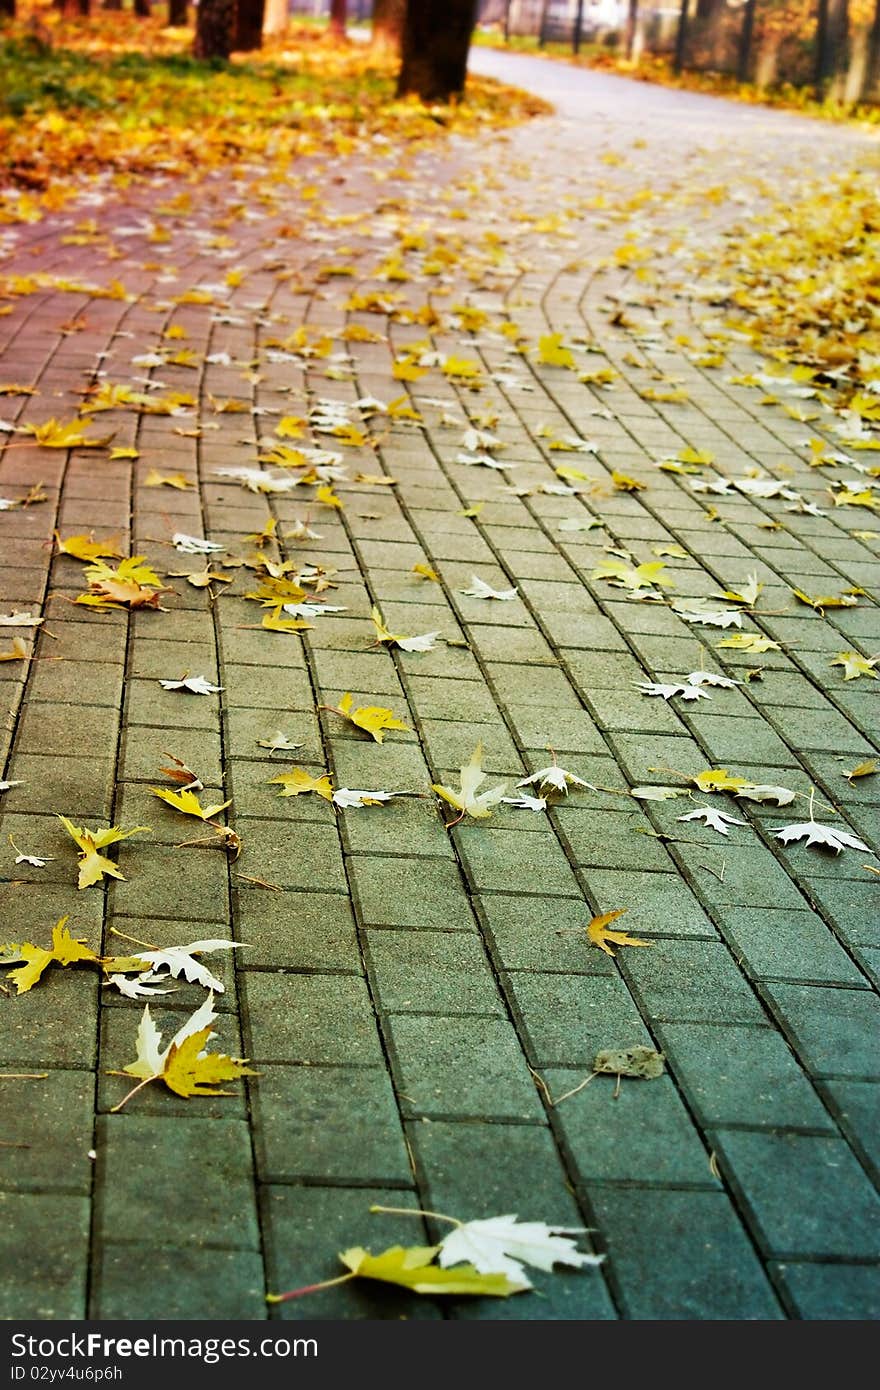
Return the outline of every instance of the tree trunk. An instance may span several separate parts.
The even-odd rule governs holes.
[[[134,0],[133,10],[136,16],[148,19],[151,15],[151,0]]]
[[[202,59],[218,59],[227,60],[230,54],[235,0],[201,0],[198,7],[196,31],[193,46],[193,56]]]
[[[874,17],[868,44],[867,66],[865,79],[864,94],[866,98],[872,98],[880,87],[880,0],[876,0]]]
[[[463,93],[466,77],[468,53],[477,13],[477,0],[422,0],[407,5],[402,47],[402,62],[397,84],[397,96],[416,94],[426,103],[444,102]]]
[[[288,0],[265,0],[263,34],[269,36],[282,33],[286,30],[288,23]]]
[[[0,0],[0,16],[4,16],[10,18],[15,18],[16,6],[15,0]]]
[[[235,17],[235,25],[232,46],[236,51],[249,52],[261,49],[265,6],[265,0],[236,0]]]
[[[347,0],[331,0],[330,7],[329,32],[330,37],[336,40],[346,40]]]
[[[407,0],[375,0],[373,11],[371,46],[372,52],[381,56],[400,55],[403,32],[407,4]]]
[[[188,17],[188,0],[169,0],[168,19],[168,23],[170,27],[182,27],[186,26]]]
[[[109,11],[118,11],[122,9],[122,0],[103,0],[103,4],[102,8]]]

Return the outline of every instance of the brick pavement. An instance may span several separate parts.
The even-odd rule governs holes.
[[[458,139],[401,164],[380,146],[347,162],[304,161],[285,182],[257,168],[183,189],[166,182],[96,195],[40,224],[4,228],[2,273],[123,283],[125,299],[47,285],[9,298],[0,325],[0,379],[36,389],[0,397],[9,424],[72,418],[84,387],[101,380],[193,395],[179,418],[117,407],[93,425],[139,457],[21,447],[25,435],[0,434],[0,495],[16,500],[41,481],[49,501],[0,513],[2,606],[46,615],[30,661],[2,663],[4,777],[0,891],[6,936],[44,942],[61,913],[92,947],[121,950],[118,931],[160,945],[226,935],[248,944],[222,963],[218,1047],[251,1058],[257,1074],[228,1098],[182,1100],[154,1085],[114,1114],[142,1005],[102,989],[89,970],[50,971],[28,995],[3,998],[2,1071],[49,1073],[44,1080],[4,1080],[0,1188],[3,1316],[54,1318],[866,1319],[877,1314],[877,892],[866,854],[782,846],[769,832],[807,812],[703,796],[749,823],[724,840],[698,823],[677,824],[689,802],[637,802],[627,789],[718,765],[833,802],[847,828],[877,846],[877,777],[850,784],[840,770],[876,751],[876,687],[828,667],[833,652],[880,647],[876,603],[816,614],[789,591],[877,590],[880,562],[863,513],[827,509],[826,479],[806,464],[805,433],[835,441],[830,413],[807,426],[729,379],[765,366],[711,304],[719,249],[765,195],[877,150],[863,134],[545,64],[503,69],[558,94],[561,112],[478,147]],[[590,1226],[600,1268],[535,1276],[542,1296],[437,1304],[364,1283],[267,1310],[265,1293],[337,1274],[336,1251],[359,1242],[376,1249],[439,1235],[437,1223],[369,1214],[370,1203]],[[169,546],[175,530],[210,538],[239,556],[272,519],[279,526],[265,553],[333,568],[329,613],[301,635],[260,632],[247,568],[207,592],[173,578],[166,612],[99,612],[70,606],[83,585],[80,562],[51,552],[52,531],[115,533],[164,572],[202,567]],[[370,444],[344,448],[343,511],[314,504],[311,492],[253,494],[215,470],[256,464],[259,439],[318,401],[392,400],[405,392],[423,424],[368,411]],[[764,656],[715,649],[719,634],[591,576],[610,548],[649,563],[660,545],[684,550],[665,559],[677,599],[698,600],[756,574],[766,587],[749,626],[780,643]],[[600,790],[576,789],[541,815],[508,807],[447,831],[429,784],[452,781],[480,740],[488,773],[511,783],[557,759]],[[166,751],[185,760],[230,807],[243,852],[174,847],[195,832],[149,794]],[[759,466],[823,511],[788,513],[779,499],[694,494],[690,479],[652,466],[686,446],[713,452],[722,477]],[[72,851],[53,814],[154,829],[118,848],[125,881],[76,892]],[[386,806],[339,811],[313,795],[280,800],[268,779],[295,763],[346,786],[422,792]],[[675,679],[700,664],[736,677],[759,665],[764,677],[692,705],[644,698],[633,681]],[[662,1047],[668,1073],[652,1082],[603,1078],[555,1106],[587,1074],[599,1047]],[[344,694],[391,707],[411,728],[378,745],[328,711]],[[650,948],[604,956],[573,929],[616,907]],[[502,438],[504,471],[457,462],[467,418]],[[420,654],[371,645],[373,602],[394,632],[442,631],[437,649]],[[517,330],[529,344],[559,331],[592,382],[515,349]],[[160,1027],[176,1026],[204,997],[185,984],[152,1008]],[[189,672],[223,685],[207,699],[163,691],[157,681]],[[482,390],[445,375],[434,352],[479,361]],[[519,592],[512,603],[463,597],[472,575]],[[393,380],[392,355],[409,351],[429,364],[417,381]],[[151,467],[199,483],[185,492],[145,485]],[[549,450],[561,433],[595,441],[593,454]],[[8,836],[25,852],[54,856],[44,869],[14,864]],[[560,495],[559,464],[598,480]],[[645,398],[671,380],[689,393],[683,404]],[[352,293],[383,298],[396,314],[349,307]],[[611,487],[614,468],[648,485],[636,494]],[[301,746],[293,753],[266,749],[278,729]],[[284,538],[304,516],[321,539]],[[390,487],[352,481],[358,471],[395,478]],[[209,302],[174,302],[197,285]],[[354,323],[378,341],[342,337]],[[166,360],[183,345],[194,366]]]

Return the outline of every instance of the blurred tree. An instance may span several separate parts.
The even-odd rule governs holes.
[[[168,19],[169,26],[174,27],[181,27],[186,26],[188,17],[188,0],[169,0]]]
[[[347,6],[347,0],[330,0],[330,10],[329,33],[334,39],[341,40],[346,38]]]
[[[133,10],[136,16],[146,18],[151,17],[151,0],[134,0]]]
[[[407,0],[376,0],[373,7],[371,49],[380,56],[400,54],[403,30],[407,4]]]
[[[407,5],[402,44],[402,59],[397,88],[397,96],[415,94],[426,102],[444,102],[463,93],[466,76],[468,52],[477,15],[477,0],[414,0]]]
[[[217,58],[227,60],[231,50],[231,45],[235,0],[200,0],[197,11],[196,29],[192,52],[196,58],[207,59]]]
[[[0,16],[11,18],[15,18],[16,6],[15,0],[0,0]]]
[[[235,24],[232,42],[233,49],[237,51],[252,51],[261,49],[265,8],[265,0],[236,0],[235,9]]]
[[[263,31],[264,35],[272,35],[285,32],[288,24],[288,0],[265,0],[265,9]]]

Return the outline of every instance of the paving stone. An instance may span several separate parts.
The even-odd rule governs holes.
[[[5,1318],[21,1321],[41,1320],[80,1321],[85,1317],[86,1273],[89,1240],[90,1206],[87,1198],[67,1194],[0,1191],[0,1272],[0,1294]],[[22,1258],[22,1232],[27,1233],[27,1259]]]
[[[874,1321],[880,1312],[880,1267],[874,1265],[785,1261],[772,1267],[791,1301],[797,1317],[804,1320],[840,1320]]]
[[[870,991],[794,984],[774,984],[764,985],[766,997],[779,1018],[781,1026],[804,1063],[813,1074],[846,1077],[869,1077],[877,1075],[877,1052],[871,1041],[876,1035],[879,1004],[876,995]]]
[[[93,1173],[88,1151],[92,1148],[94,1076],[90,1071],[57,1070],[40,1080],[6,1081],[4,1095],[9,1098],[4,1118],[4,1146],[0,1148],[0,1186],[1,1190],[39,1193],[64,1192],[89,1197]],[[44,1143],[47,1132],[54,1136],[51,1148]]]
[[[631,996],[620,978],[605,975],[568,977],[563,975],[534,972],[513,972],[506,980],[512,1010],[524,1036],[532,1064],[539,1067],[568,1066],[590,1067],[599,1049],[628,1047],[637,1044],[651,1046],[652,1042]]]
[[[880,1241],[880,1199],[844,1142],[838,1138],[790,1133],[771,1134],[719,1129],[713,1135],[723,1175],[739,1190],[766,1248],[778,1257],[820,1254],[842,1258],[877,1258]]]
[[[717,913],[733,952],[754,977],[769,977],[823,983],[864,984],[864,976],[838,943],[825,923],[816,915],[804,912],[791,912],[769,909],[758,910],[718,908]]]
[[[656,941],[650,950],[621,949],[618,958],[621,970],[645,1014],[651,1019],[694,1022],[761,1023],[765,1021],[764,1011],[755,995],[740,973],[726,946],[720,942],[683,939]]]
[[[258,1169],[263,1182],[317,1181],[360,1185],[367,1183],[409,1186],[412,1177],[394,1095],[384,1067],[266,1066],[249,1086],[256,1122]],[[356,1144],[351,1142],[353,1132],[358,1136]]]
[[[880,1171],[880,1093],[876,1082],[839,1080],[822,1082],[821,1089],[824,1095],[830,1098],[832,1109],[855,1151],[863,1162],[876,1173]]]
[[[465,1016],[442,1017],[395,1014],[387,1019],[391,1059],[405,1116],[448,1117],[483,1119],[540,1120],[542,1111],[534,1083],[525,1067],[516,1034],[506,1018]]]
[[[249,967],[285,967],[302,970],[337,970],[359,972],[360,960],[352,910],[347,894],[327,892],[303,891],[270,892],[239,882],[233,900],[234,919],[237,937],[248,944],[245,961]]]
[[[538,877],[546,892],[553,894],[574,894],[577,890],[577,883],[572,869],[560,846],[548,836],[529,835],[527,840],[515,830],[474,828],[462,825],[454,831],[467,872],[476,890],[528,891]]]
[[[306,1064],[381,1066],[382,1056],[372,1008],[365,984],[360,978],[350,975],[266,973],[247,971],[241,986],[246,1005],[245,1049],[255,1063],[282,1062]]]
[[[207,1319],[229,1322],[265,1319],[264,1267],[259,1252],[246,1250],[200,1249],[164,1250],[136,1242],[131,1244],[104,1244],[99,1250],[89,1317],[104,1321],[128,1321],[134,1306],[144,1321],[203,1321]]]
[[[386,1011],[449,1014],[493,1014],[503,1017],[505,1010],[483,948],[473,935],[457,932],[385,930],[371,929],[366,934],[368,967],[380,1007]]]
[[[728,1200],[722,1193],[668,1190],[632,1185],[619,1186],[590,1185],[589,1197],[609,1259],[609,1276],[622,1297],[624,1317],[640,1320],[774,1320],[784,1316],[758,1257]],[[666,1255],[658,1265],[657,1250],[662,1247]]]
[[[463,890],[461,875],[456,866],[439,860],[420,860],[399,856],[386,858],[353,856],[349,862],[354,898],[362,922],[367,925],[439,928],[447,930],[472,930],[475,926],[473,915]]]

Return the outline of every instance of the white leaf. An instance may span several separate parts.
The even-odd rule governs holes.
[[[432,788],[446,801],[461,811],[477,818],[485,818],[491,814],[491,808],[502,800],[508,787],[505,783],[477,795],[477,789],[486,777],[482,770],[482,744],[478,743],[470,759],[460,770],[460,791],[433,783]]]
[[[547,803],[546,799],[523,794],[517,797],[504,797],[501,799],[504,804],[508,804],[516,808],[530,810],[534,812],[544,811],[547,807]]]
[[[498,471],[506,471],[517,466],[515,464],[498,461],[486,454],[473,454],[461,452],[456,457],[455,462],[461,464],[474,465],[472,466],[482,465]]]
[[[504,446],[501,439],[489,432],[474,428],[470,428],[465,431],[461,441],[464,449],[472,454],[482,449],[489,449]]]
[[[33,616],[24,612],[15,612],[10,615],[0,615],[0,627],[23,627],[38,626],[43,623],[44,619],[39,616]]]
[[[552,790],[567,794],[569,786],[577,786],[596,791],[595,787],[567,770],[555,765],[540,770],[516,783],[517,787],[536,785],[542,793]]]
[[[162,1065],[173,1045],[180,1046],[183,1041],[207,1027],[216,1019],[217,1015],[213,1007],[213,992],[209,992],[208,997],[175,1034],[162,1057]],[[213,1032],[207,1041],[214,1036]],[[231,945],[236,943],[221,943]]]
[[[742,685],[740,681],[705,671],[699,670],[688,674],[685,678],[688,683],[693,686],[701,686],[705,685],[726,688],[730,688]]]
[[[591,517],[584,519],[576,517],[565,518],[558,523],[558,530],[565,532],[574,532],[589,531],[593,529],[601,528],[604,524],[599,518]]]
[[[518,1222],[515,1214],[463,1223],[441,1241],[438,1259],[440,1265],[447,1268],[463,1261],[471,1263],[482,1273],[503,1273],[516,1282],[530,1285],[523,1268],[524,1263],[549,1272],[556,1263],[580,1268],[599,1265],[605,1257],[577,1251],[575,1241],[563,1237],[581,1234],[585,1228],[567,1228],[536,1222]]]
[[[53,857],[41,857],[22,853],[18,853],[15,859],[15,864],[26,863],[34,867],[39,868],[45,867],[48,862],[53,862]]]
[[[318,617],[330,613],[336,613],[349,611],[345,607],[307,602],[282,604],[283,611],[293,617],[308,618]]]
[[[416,794],[408,791],[395,792],[364,790],[355,790],[347,788],[339,788],[333,793],[332,798],[333,803],[344,808],[353,808],[366,806],[375,802],[383,803],[391,800],[398,796],[403,796]]]
[[[395,644],[402,650],[412,652],[424,652],[433,650],[436,646],[436,640],[440,635],[439,631],[408,637],[395,637]]]
[[[172,536],[172,543],[177,551],[184,554],[208,554],[225,550],[225,546],[210,542],[204,539],[191,536],[185,533],[178,532]]]
[[[689,608],[684,605],[673,603],[672,608],[682,619],[691,623],[726,628],[733,626],[738,628],[742,628],[742,613],[738,610],[706,610]]]
[[[729,825],[737,825],[744,826],[748,824],[724,812],[708,806],[701,806],[689,813],[677,817],[678,821],[688,821],[701,820],[709,827],[723,835],[729,835]]]
[[[734,794],[739,799],[744,799],[760,803],[773,801],[778,806],[783,806],[791,803],[795,799],[796,793],[786,788],[767,784],[754,784],[736,790]]]
[[[174,978],[183,974],[188,981],[201,984],[205,987],[220,993],[224,992],[224,985],[212,975],[205,965],[193,957],[193,952],[211,952],[221,949],[235,949],[243,944],[223,939],[207,939],[194,942],[186,946],[174,946],[164,949],[142,950],[135,953],[135,958],[149,963],[154,975],[163,965]]]
[[[150,986],[148,982],[155,977],[151,971],[132,978],[122,974],[112,974],[108,976],[107,983],[116,987],[125,997],[136,998],[165,994],[173,992],[156,986]]]
[[[776,838],[787,844],[803,839],[807,845],[819,845],[832,849],[838,854],[846,847],[869,853],[873,853],[863,841],[844,831],[809,820],[811,821],[789,825],[773,832]]]
[[[296,540],[317,539],[322,539],[324,534],[315,532],[301,520],[298,519],[294,521],[293,528],[285,533],[286,537]]]
[[[636,799],[652,801],[665,801],[686,794],[686,789],[678,787],[645,785],[632,788],[629,794]]]
[[[25,784],[19,779],[17,780],[0,780],[0,793],[6,792],[13,787]]]
[[[304,746],[304,744],[291,741],[283,732],[278,731],[272,739],[263,739],[257,740],[258,746],[269,749],[270,751],[291,750],[295,750]]]
[[[667,700],[679,696],[689,701],[711,698],[706,692],[697,686],[686,683],[676,684],[666,684],[651,682],[638,682],[638,687],[643,694],[650,696],[659,696]]]
[[[477,576],[472,575],[471,587],[459,592],[467,596],[479,599],[492,599],[506,601],[516,599],[518,589],[514,588],[498,591]]]
[[[159,1075],[162,1070],[164,1059],[160,1051],[161,1043],[161,1035],[152,1018],[147,1004],[141,1017],[137,1034],[137,1054],[136,1061],[125,1068],[126,1072],[144,1079]]]
[[[191,693],[202,695],[218,693],[223,690],[223,687],[211,684],[204,675],[195,677],[186,677],[178,681],[161,679],[159,682],[165,690],[185,690]]]

